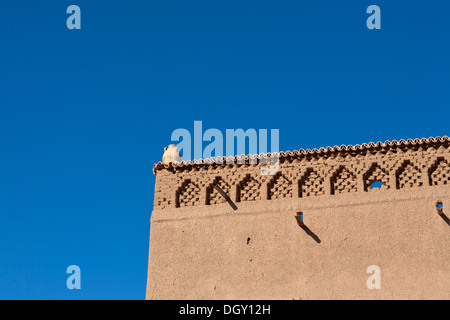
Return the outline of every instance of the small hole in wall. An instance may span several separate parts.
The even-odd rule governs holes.
[[[381,189],[383,184],[382,183],[381,181],[376,181],[374,182],[370,185],[371,190],[372,189],[377,188]]]
[[[247,239],[247,245],[249,245],[251,241],[251,239],[249,236]]]

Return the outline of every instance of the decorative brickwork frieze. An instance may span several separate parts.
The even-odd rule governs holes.
[[[261,168],[268,165],[249,161],[253,159],[260,159],[259,156],[240,158],[246,161],[227,165],[224,157],[221,164],[215,163],[212,159],[193,162],[183,162],[177,165],[159,163],[154,166],[156,176],[154,208],[160,210],[168,208],[205,205],[209,206],[220,205],[228,201],[213,185],[214,182],[232,201],[239,202],[317,197],[323,195],[333,195],[338,197],[342,194],[365,192],[400,190],[433,186],[450,185],[450,156],[449,137],[435,138],[373,143],[360,145],[282,152],[278,153],[279,161],[278,171],[273,175],[261,175]],[[376,188],[372,186],[376,183],[380,185]]]

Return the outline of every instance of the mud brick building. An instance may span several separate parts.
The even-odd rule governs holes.
[[[245,163],[237,164],[238,157],[234,158],[236,164],[218,164],[212,159],[172,164],[157,163],[153,166],[156,177],[154,208],[151,218],[150,244],[147,295],[147,299],[450,299],[450,293],[450,140],[447,136],[424,139],[392,141],[279,153],[279,171],[274,175],[261,175],[261,161],[252,165],[252,159],[262,160],[264,155],[243,157]],[[381,288],[372,290],[367,288],[367,268],[372,265],[379,266],[381,271]],[[219,189],[230,197],[225,199]]]

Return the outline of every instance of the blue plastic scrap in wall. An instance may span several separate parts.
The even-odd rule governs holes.
[[[380,188],[382,188],[382,182],[380,181],[376,181],[371,184],[371,189],[378,188],[382,189]]]

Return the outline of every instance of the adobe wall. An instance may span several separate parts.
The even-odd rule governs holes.
[[[280,170],[275,176],[264,176],[260,174],[261,165],[244,164],[216,165],[202,162],[177,165],[155,164],[156,179],[154,208],[151,221],[147,299],[450,299],[450,221],[450,156],[449,139],[445,137],[364,145],[280,153]],[[369,265],[378,265],[381,270],[381,290],[369,290],[365,284],[369,276],[366,272]],[[236,206],[237,211],[210,185],[214,181],[229,195]],[[302,211],[305,228],[298,226],[295,216]],[[374,181],[382,181],[382,189],[369,188]],[[436,206],[441,201],[445,207],[439,213]]]

